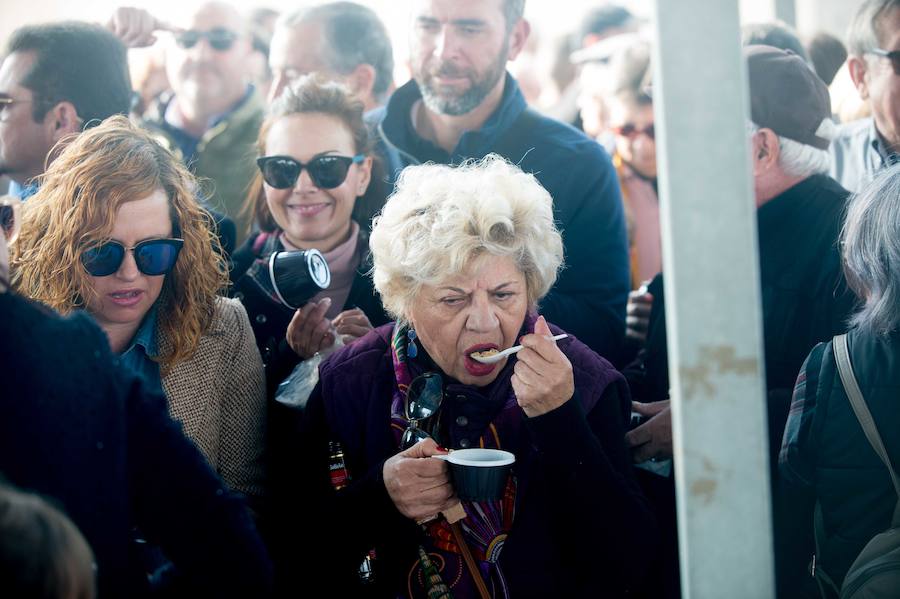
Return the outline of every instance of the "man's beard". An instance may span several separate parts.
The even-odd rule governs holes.
[[[437,68],[430,71],[426,69],[416,74],[415,79],[421,92],[423,101],[428,109],[439,114],[451,116],[459,116],[469,113],[481,104],[505,73],[506,60],[508,47],[507,41],[495,61],[480,79],[473,70],[460,69],[448,63],[439,64]],[[470,87],[460,94],[448,95],[440,90],[433,82],[434,76],[465,77],[470,81]]]

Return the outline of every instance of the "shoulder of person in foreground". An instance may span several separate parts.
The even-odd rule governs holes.
[[[170,418],[165,407],[165,398],[148,391],[142,379],[122,368],[112,374],[117,377],[128,412],[128,475],[136,523],[149,540],[159,545],[176,566],[180,582],[207,596],[251,596],[265,594],[271,586],[272,576],[270,560],[245,504],[238,496],[230,492],[212,470],[196,446],[183,435],[179,424]]]

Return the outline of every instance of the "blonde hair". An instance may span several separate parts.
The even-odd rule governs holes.
[[[374,265],[374,284],[387,311],[400,320],[406,320],[412,303],[423,285],[438,285],[447,278],[463,272],[481,255],[511,257],[526,279],[528,303],[535,306],[554,284],[563,260],[563,248],[561,236],[554,223],[551,197],[532,175],[525,173],[499,156],[492,153],[480,161],[471,161],[457,167],[431,164],[409,167],[402,172],[395,191],[375,220],[370,242]]]
[[[131,123],[124,117],[116,116],[81,134],[68,144],[42,177],[39,191],[26,204],[18,237],[12,246],[11,267],[13,287],[24,295],[44,303],[64,314],[86,305],[84,297],[94,293],[90,276],[80,264],[81,253],[110,239],[119,206],[142,198],[161,188],[168,197],[174,236],[185,240],[175,268],[167,274],[158,301],[160,336],[168,341],[160,350],[159,360],[163,377],[171,367],[191,356],[213,320],[217,292],[227,284],[227,271],[212,216],[197,203],[194,194],[195,180],[183,165],[148,134]]]

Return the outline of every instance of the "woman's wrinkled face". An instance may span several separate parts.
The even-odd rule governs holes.
[[[133,325],[137,327],[159,297],[166,275],[148,276],[138,270],[132,251],[127,251],[118,270],[111,275],[100,277],[88,276],[93,293],[85,293],[86,308],[102,326],[114,326]],[[159,189],[142,199],[126,202],[119,207],[110,238],[129,249],[144,240],[173,237],[169,200],[165,192]]]
[[[419,291],[410,310],[409,318],[420,343],[444,373],[464,384],[483,386],[492,382],[505,364],[506,360],[493,364],[482,364],[470,358],[473,352],[491,349],[505,349],[515,344],[526,315],[528,303],[525,277],[511,258],[486,255],[475,260],[465,273],[451,278],[436,286],[426,285]]]
[[[265,183],[264,190],[268,207],[275,221],[290,243],[299,248],[329,251],[346,240],[350,233],[352,212],[357,198],[365,193],[370,178],[371,158],[367,158],[364,162],[351,165],[345,180],[337,187],[330,189],[319,188],[310,177],[308,169],[304,168],[294,186],[289,189],[276,189]],[[300,113],[280,118],[272,124],[265,141],[267,156],[288,156],[304,164],[319,156],[330,155],[352,157],[357,154],[352,134],[344,122],[335,116],[318,113]]]

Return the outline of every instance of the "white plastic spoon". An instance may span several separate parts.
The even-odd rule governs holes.
[[[482,363],[488,364],[495,363],[510,355],[514,354],[523,349],[523,345],[517,345],[489,356],[479,356],[471,355],[472,359]],[[568,334],[561,334],[552,337],[552,340],[557,341],[568,337]]]

